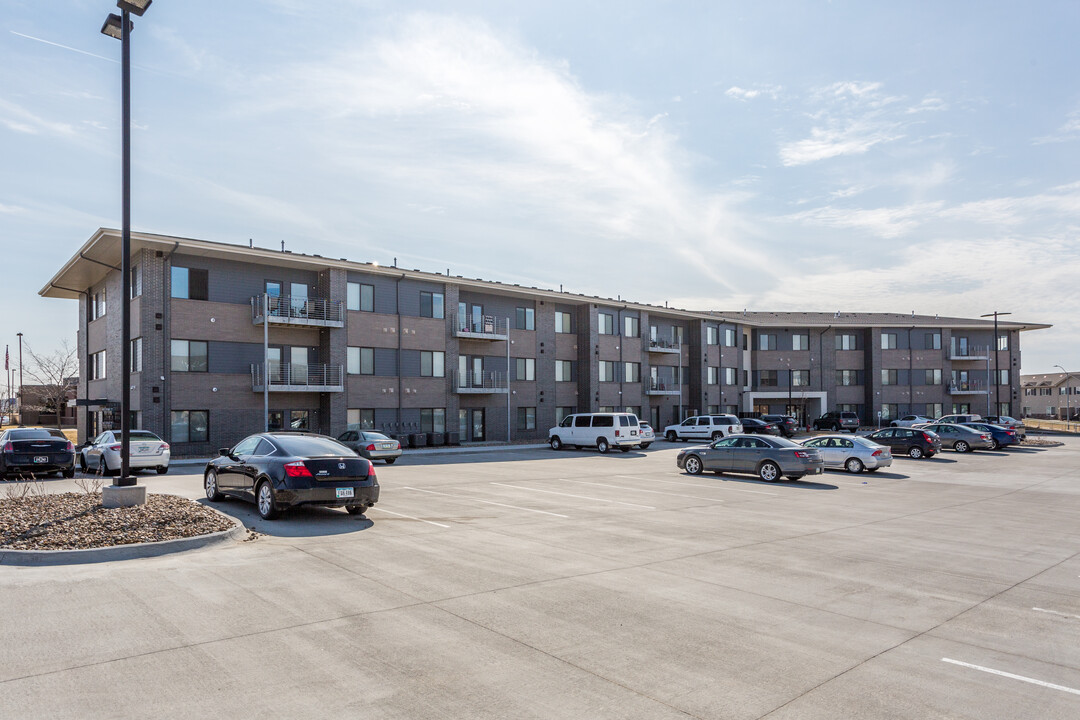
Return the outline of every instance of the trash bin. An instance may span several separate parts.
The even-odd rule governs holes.
[[[446,433],[445,434],[445,441],[447,445],[451,445],[455,446],[460,445],[460,433],[457,431],[451,431]]]
[[[427,444],[430,446],[438,446],[443,445],[445,441],[444,437],[444,433],[432,432],[427,433]]]
[[[427,445],[427,433],[414,433],[409,436],[410,440],[410,446],[415,448],[424,447]]]

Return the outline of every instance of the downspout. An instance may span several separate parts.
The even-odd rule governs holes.
[[[396,422],[400,435],[402,427],[402,393],[403,389],[402,378],[402,340],[401,338],[403,330],[402,325],[401,302],[400,285],[401,280],[405,279],[406,275],[403,273],[395,282],[397,326],[397,346],[396,363],[397,385],[397,399]]]
[[[827,396],[827,392],[825,388],[824,365],[823,335],[833,327],[830,325],[823,330],[819,332],[819,363],[820,367],[819,376],[819,383],[822,394]],[[829,411],[827,407],[822,407],[822,414]],[[809,428],[809,422],[807,422],[805,427]],[[822,403],[827,406],[828,403]],[[803,419],[808,421],[808,418]]]

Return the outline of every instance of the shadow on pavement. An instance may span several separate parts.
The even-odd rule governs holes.
[[[314,506],[303,506],[285,511],[275,520],[263,520],[258,514],[253,504],[234,499],[228,499],[217,502],[210,502],[202,497],[198,502],[239,520],[248,529],[271,537],[312,537],[331,536],[359,532],[371,527],[375,524],[365,515],[358,516],[350,515],[342,508],[329,508]]]
[[[761,480],[755,477],[742,477],[726,474],[716,476],[716,479],[722,482],[735,482],[755,485],[759,485],[765,487],[794,487],[802,489],[833,490],[839,489],[838,486],[829,484],[802,480],[793,481],[786,479],[772,483]]]

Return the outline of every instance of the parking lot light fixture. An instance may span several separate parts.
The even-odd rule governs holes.
[[[107,18],[101,29],[101,33],[115,39],[122,39],[122,17],[112,12]]]
[[[998,333],[998,317],[1004,315],[1011,315],[1011,312],[1003,312],[995,311],[991,313],[981,315],[982,318],[994,317],[994,331],[992,344],[994,355],[994,371],[995,375],[994,379],[995,397],[995,414],[1000,415],[1000,386],[999,355],[998,344],[999,340]]]
[[[141,17],[152,3],[152,0],[118,0],[117,7],[124,11],[129,12]]]
[[[1065,381],[1065,388],[1064,392],[1066,400],[1066,415],[1065,413],[1066,428],[1068,428],[1068,423],[1071,417],[1071,405],[1069,395],[1069,383],[1071,379],[1071,373],[1062,366],[1056,363],[1054,367],[1061,369],[1066,376]]]

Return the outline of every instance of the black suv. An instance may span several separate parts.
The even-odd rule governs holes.
[[[767,423],[771,423],[776,424],[783,436],[787,438],[791,438],[795,435],[798,425],[794,417],[783,415],[764,414],[766,415],[761,415],[759,419]]]
[[[844,430],[849,430],[854,433],[860,427],[860,422],[856,413],[848,411],[831,411],[814,420],[812,425],[814,430],[832,430],[838,432]]]

